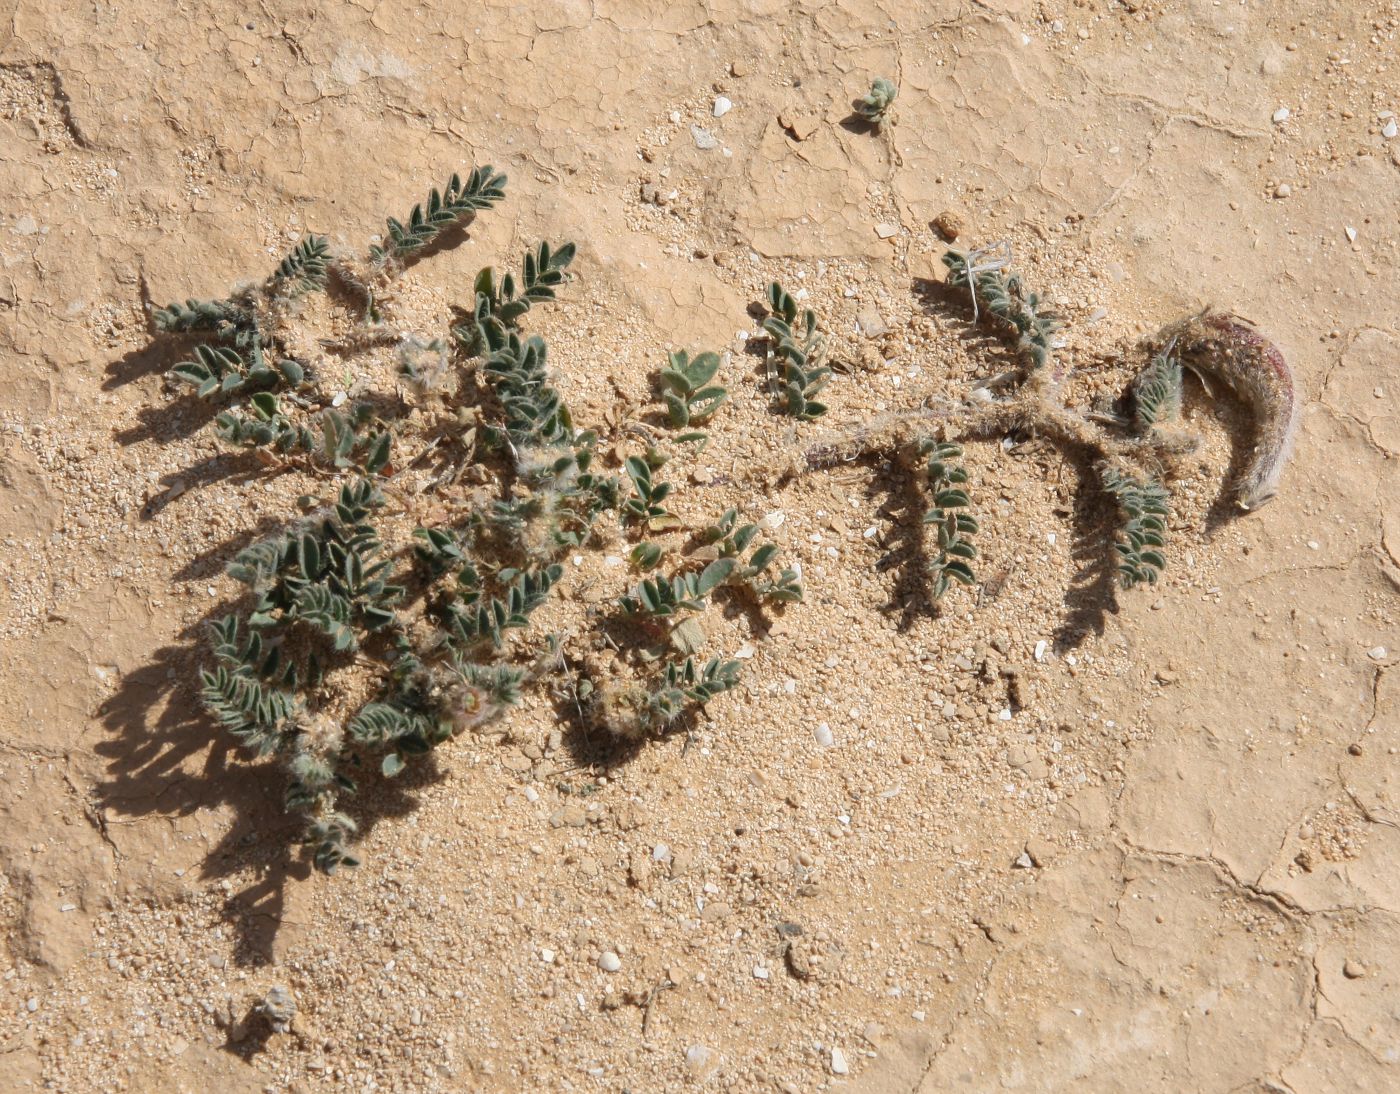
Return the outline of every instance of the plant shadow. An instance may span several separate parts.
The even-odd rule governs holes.
[[[933,595],[926,535],[922,519],[920,476],[900,460],[888,460],[882,472],[869,475],[865,481],[866,497],[876,503],[875,516],[884,522],[887,531],[881,536],[880,546],[887,549],[876,563],[877,572],[895,571],[898,575],[891,588],[889,598],[880,609],[887,614],[898,612],[897,630],[901,633],[909,632],[920,620],[937,618],[939,610]]]
[[[1075,650],[1091,637],[1104,635],[1109,616],[1118,613],[1117,589],[1118,557],[1113,545],[1116,534],[1117,503],[1101,489],[1090,460],[1082,454],[1064,452],[1065,460],[1076,476],[1074,499],[1069,518],[1072,538],[1070,556],[1076,570],[1062,596],[1065,613],[1051,638],[1057,656]]]

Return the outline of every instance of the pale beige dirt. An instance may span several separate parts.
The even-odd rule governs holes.
[[[1400,4],[1383,2],[723,2],[99,4],[0,0],[0,746],[0,1088],[7,1090],[738,1090],[1388,1091],[1400,1088],[1400,669],[1400,318],[1400,140],[1384,138],[1385,111],[1400,112]],[[771,416],[750,357],[735,353],[712,446],[670,468],[692,523],[729,504],[787,516],[774,538],[804,566],[809,597],[770,631],[739,614],[711,628],[725,653],[753,645],[743,688],[712,703],[691,748],[672,738],[606,768],[537,696],[495,738],[454,741],[417,775],[356,803],[369,823],[359,871],[326,879],[290,852],[279,777],[245,762],[197,712],[200,622],[232,602],[228,555],[289,517],[306,482],[220,455],[202,408],[165,390],[143,303],[217,294],[264,273],[304,230],[355,248],[454,169],[483,161],[510,173],[509,200],[405,278],[399,321],[437,335],[477,269],[545,237],[581,248],[559,306],[534,314],[580,423],[619,425],[671,345],[733,349],[768,278],[804,287],[852,372],[831,382],[829,427]],[[917,508],[876,461],[807,476],[780,490],[686,486],[693,470],[724,478],[839,426],[966,386],[1005,361],[957,303],[924,284],[940,269],[930,221],[947,210],[963,217],[962,245],[1012,239],[1026,280],[1062,308],[1078,401],[1116,390],[1139,361],[1135,339],[1205,300],[1254,319],[1282,345],[1307,397],[1298,452],[1278,500],[1256,515],[1220,522],[1231,418],[1192,387],[1189,414],[1209,442],[1180,485],[1165,580],[1109,603],[1091,575],[1108,530],[1075,465],[1049,447],[969,446],[986,582],[930,618],[885,556],[906,548]],[[901,86],[890,140],[842,127],[851,99],[882,73]],[[301,1008],[290,1034],[264,1037],[243,1019],[273,984],[290,987]],[[573,603],[617,577],[596,552],[570,573]],[[1003,666],[1022,672],[1030,699],[1009,721]],[[874,310],[890,332],[867,340],[856,317]],[[785,955],[779,923],[803,928]]]

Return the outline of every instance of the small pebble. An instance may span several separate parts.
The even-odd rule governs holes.
[[[1274,190],[1274,197],[1282,199],[1288,198],[1292,194],[1292,189],[1290,185],[1286,183],[1280,183]]]
[[[732,908],[728,903],[721,901],[714,901],[705,905],[701,912],[702,921],[708,923],[719,922],[729,917],[732,913]]]
[[[710,150],[716,148],[720,142],[708,131],[697,125],[691,125],[691,132],[696,147],[702,150]]]
[[[1358,979],[1363,978],[1366,974],[1366,970],[1364,966],[1354,960],[1348,959],[1344,962],[1343,971],[1343,975],[1349,979]]]
[[[1387,655],[1387,648],[1383,646],[1376,646],[1367,651],[1368,657],[1374,660],[1383,660]]]
[[[956,240],[964,229],[964,221],[958,213],[952,210],[946,210],[941,213],[931,222],[932,226],[945,241],[951,242]]]
[[[598,965],[601,970],[609,973],[613,973],[619,971],[621,967],[621,961],[618,955],[612,951],[605,951],[598,957]]]
[[[1382,130],[1382,136],[1388,139],[1394,139],[1400,131],[1394,118],[1391,118],[1385,125]]]
[[[1357,232],[1355,228],[1351,226],[1345,226],[1344,230],[1349,242],[1355,242],[1357,237]]]
[[[813,734],[816,741],[819,746],[825,748],[829,748],[834,746],[834,735],[828,723],[822,722],[815,729]]]
[[[878,237],[882,239],[886,239],[891,238],[898,234],[899,229],[898,225],[888,222],[884,222],[876,226],[875,230]]]
[[[722,117],[732,109],[733,103],[726,97],[720,96],[715,99],[713,106],[713,116],[717,118]]]
[[[881,337],[887,330],[887,326],[878,312],[870,308],[857,313],[857,322],[865,336],[872,339]]]
[[[1272,114],[1272,119],[1274,123],[1281,123],[1286,121],[1291,115],[1290,110],[1286,107],[1281,107]]]
[[[763,966],[754,966],[752,970],[752,974],[754,978],[765,981],[769,979],[770,974],[768,969]]]
[[[831,1071],[837,1075],[845,1075],[849,1073],[849,1065],[846,1057],[843,1051],[838,1047],[833,1047],[831,1051]]]

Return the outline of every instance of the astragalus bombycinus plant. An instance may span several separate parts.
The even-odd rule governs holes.
[[[351,847],[358,827],[344,803],[365,777],[391,778],[458,732],[482,728],[512,707],[532,684],[548,687],[604,732],[634,740],[682,726],[705,703],[739,683],[739,663],[703,653],[702,611],[714,596],[740,596],[775,607],[801,599],[801,582],[768,545],[723,559],[680,551],[671,578],[619,589],[614,608],[553,633],[538,634],[532,619],[561,589],[564,556],[625,534],[679,537],[680,526],[661,504],[671,485],[651,478],[666,460],[655,448],[626,461],[627,478],[600,471],[594,432],[579,429],[553,381],[545,339],[520,329],[531,308],[553,301],[575,256],[575,246],[542,243],[525,253],[519,273],[482,269],[445,337],[424,337],[394,324],[395,278],[475,215],[504,199],[506,178],[487,165],[451,179],[360,255],[340,253],[321,235],[301,240],[268,278],[215,300],[189,300],[154,311],[158,331],[187,340],[188,356],[169,371],[171,380],[218,407],[213,429],[227,446],[251,452],[269,475],[297,471],[322,489],[301,498],[305,514],[235,556],[227,572],[247,588],[242,609],[211,624],[211,658],[200,674],[203,703],[226,730],[258,757],[274,758],[286,775],[286,806],[301,815],[315,864],[328,873],[357,861]],[[715,355],[702,355],[682,371],[697,389],[680,393],[678,426],[708,419],[724,400]],[[346,362],[382,364],[395,362],[379,384],[346,385]],[[664,547],[644,540],[632,552],[643,570],[659,563]],[[308,341],[308,327],[329,323],[334,336]],[[580,647],[620,650],[606,665]]]
[[[204,704],[231,735],[284,770],[287,808],[302,815],[314,862],[327,873],[354,862],[355,822],[344,803],[365,776],[391,778],[450,738],[500,719],[530,687],[543,686],[590,726],[632,744],[683,726],[702,706],[740,684],[740,664],[707,651],[706,609],[728,599],[743,615],[780,611],[804,598],[802,573],[732,507],[691,530],[672,512],[667,448],[702,445],[729,395],[717,353],[674,351],[657,377],[664,423],[681,432],[623,459],[617,475],[603,470],[597,433],[579,428],[555,384],[545,339],[521,329],[532,310],[553,300],[577,254],[573,245],[540,243],[525,253],[518,273],[482,269],[441,337],[402,329],[394,322],[396,277],[476,214],[504,200],[506,178],[488,166],[452,178],[361,254],[340,253],[321,235],[299,241],[268,278],[217,300],[188,300],[154,312],[157,330],[186,340],[189,356],[171,369],[171,380],[219,406],[213,428],[229,447],[250,452],[268,474],[297,473],[313,484],[300,517],[236,555],[227,572],[247,588],[241,609],[211,624],[211,657],[199,678]],[[1291,380],[1276,350],[1240,321],[1209,311],[1174,324],[1132,386],[1132,414],[1095,420],[1064,406],[1054,354],[1058,318],[994,255],[948,253],[949,285],[968,293],[974,313],[1002,325],[1020,348],[1021,368],[974,390],[962,401],[889,416],[804,447],[792,467],[815,471],[864,452],[884,451],[915,469],[926,493],[922,509],[931,600],[976,581],[976,503],[958,441],[1028,429],[1087,454],[1120,514],[1115,549],[1122,586],[1155,580],[1164,565],[1170,468],[1193,441],[1179,429],[1182,363],[1216,372],[1259,406],[1264,449],[1241,489],[1240,504],[1253,509],[1273,494],[1296,416]],[[814,397],[833,378],[817,317],[775,283],[768,286],[765,368],[774,411],[811,424],[829,409]],[[635,572],[603,608],[560,612],[566,556],[623,538]],[[334,392],[347,361],[378,367],[378,382]],[[546,607],[556,628],[541,635],[535,616]],[[331,338],[307,339],[317,322],[332,325]]]

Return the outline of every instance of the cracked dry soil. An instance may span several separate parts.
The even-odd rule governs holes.
[[[1388,1091],[1400,1088],[1400,853],[1396,782],[1400,729],[1399,228],[1397,3],[994,0],[822,2],[309,3],[74,4],[0,0],[0,688],[0,1086],[6,1090],[785,1091]],[[477,268],[542,239],[579,241],[574,280],[538,319],[577,419],[621,440],[669,346],[730,349],[730,397],[704,453],[672,463],[683,518],[784,512],[775,540],[803,565],[809,599],[768,629],[725,618],[711,637],[726,653],[750,645],[744,688],[712,703],[692,745],[661,740],[623,764],[602,765],[535,699],[493,738],[456,741],[427,773],[375,798],[360,870],[328,880],[292,854],[278,786],[210,730],[193,696],[200,623],[236,595],[221,568],[232,552],[283,522],[310,481],[261,479],[213,443],[205,409],[166,391],[144,304],[218,294],[266,269],[306,230],[355,248],[454,169],[478,162],[509,172],[509,200],[472,225],[464,242],[405,275],[399,319],[439,333]],[[978,588],[955,591],[937,618],[911,603],[907,485],[874,459],[764,490],[721,485],[811,434],[772,414],[740,341],[767,280],[806,290],[847,369],[827,389],[836,425],[961,391],[1005,358],[938,289],[936,220],[961,223],[960,246],[1010,239],[1025,278],[1068,317],[1063,350],[1079,405],[1120,390],[1143,334],[1205,300],[1249,316],[1283,346],[1307,397],[1298,451],[1278,501],[1241,520],[1221,506],[1234,411],[1192,386],[1187,413],[1208,444],[1179,486],[1163,582],[1113,600],[1093,577],[1107,527],[1072,458],[1036,442],[967,446],[983,528]],[[898,80],[897,120],[884,139],[842,123],[876,74]],[[291,989],[299,1008],[287,1034],[262,1029],[248,1011],[275,984]],[[581,598],[609,575],[591,558],[570,580]],[[1009,719],[1006,670],[1023,698]]]

